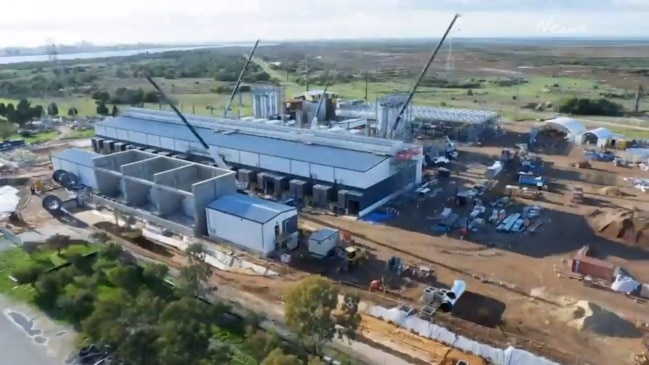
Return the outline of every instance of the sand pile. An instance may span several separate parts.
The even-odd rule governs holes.
[[[629,322],[612,312],[608,311],[593,303],[586,301],[580,301],[562,310],[562,317],[569,325],[580,330],[587,331],[606,336],[613,337],[622,337],[626,338],[639,336],[640,332],[633,323]]]
[[[623,194],[621,190],[619,188],[610,186],[609,187],[605,187],[601,189],[600,190],[600,194],[608,196],[613,196],[618,197],[623,196]]]
[[[649,249],[649,214],[635,209],[618,209],[609,211],[594,210],[589,216],[589,221],[594,230],[604,237],[614,240],[618,240],[626,243],[645,247]]]

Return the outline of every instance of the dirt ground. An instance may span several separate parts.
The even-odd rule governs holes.
[[[611,163],[595,162],[592,170],[581,171],[569,165],[579,160],[581,152],[573,150],[567,154],[541,155],[550,166],[545,175],[553,179],[550,189],[539,202],[519,201],[516,206],[535,204],[541,207],[542,225],[535,234],[517,233],[495,233],[493,227],[484,227],[466,239],[460,240],[457,232],[444,236],[436,236],[431,232],[429,218],[440,212],[448,196],[454,194],[457,186],[470,185],[480,178],[480,167],[490,156],[499,155],[501,146],[512,146],[516,136],[490,142],[493,147],[466,147],[461,149],[461,166],[454,169],[459,172],[453,182],[442,185],[436,197],[423,203],[398,205],[400,210],[398,218],[384,225],[372,225],[339,217],[324,215],[305,217],[307,221],[352,231],[358,242],[367,248],[378,263],[368,268],[368,280],[380,278],[380,266],[391,256],[397,255],[411,265],[429,265],[435,270],[434,278],[404,285],[399,299],[402,303],[408,297],[414,306],[424,287],[430,285],[450,286],[454,279],[467,280],[468,290],[455,311],[452,326],[461,332],[474,332],[477,338],[501,340],[534,350],[565,363],[575,363],[576,359],[595,364],[623,363],[632,357],[633,352],[640,350],[642,334],[637,330],[623,337],[608,336],[570,328],[559,315],[563,308],[580,300],[590,301],[612,310],[632,322],[649,320],[647,304],[637,303],[620,294],[588,287],[576,280],[558,277],[557,273],[576,250],[585,245],[593,247],[599,256],[627,269],[640,281],[649,281],[648,252],[637,247],[610,241],[595,234],[584,217],[595,208],[633,206],[646,210],[649,198],[626,186],[622,178],[628,176],[649,177],[648,173],[635,169],[615,167]],[[577,184],[583,187],[588,199],[587,203],[577,206],[570,204],[568,190]],[[612,197],[599,194],[602,186],[620,186],[626,197]],[[473,324],[497,330],[486,330]],[[482,282],[487,277],[492,283]]]
[[[423,288],[429,286],[450,286],[456,278],[467,282],[467,291],[458,302],[453,315],[441,314],[434,321],[462,335],[503,348],[510,345],[525,349],[566,364],[603,364],[628,363],[634,353],[642,349],[642,333],[636,332],[614,336],[578,329],[568,324],[563,314],[565,308],[580,301],[588,301],[613,311],[631,322],[649,322],[649,304],[637,303],[620,294],[584,286],[580,281],[558,276],[568,258],[583,245],[591,245],[599,256],[626,268],[640,281],[649,282],[649,251],[603,238],[595,234],[584,218],[594,209],[633,206],[645,210],[649,205],[649,197],[627,186],[621,179],[626,176],[649,178],[649,174],[636,168],[618,168],[609,163],[594,163],[593,170],[580,170],[569,166],[580,159],[581,151],[573,150],[566,153],[540,154],[547,164],[546,175],[552,178],[551,187],[539,201],[516,201],[511,210],[532,204],[540,206],[543,223],[536,234],[518,233],[497,234],[491,226],[481,227],[479,232],[460,240],[456,231],[442,237],[432,231],[430,217],[438,214],[455,191],[480,180],[487,163],[505,147],[511,147],[522,139],[527,127],[519,125],[510,126],[506,135],[486,142],[484,147],[463,147],[451,182],[440,183],[435,196],[417,203],[404,198],[398,206],[400,213],[397,219],[380,225],[324,214],[302,215],[302,221],[312,227],[329,226],[350,231],[358,244],[366,248],[371,258],[366,264],[353,273],[341,273],[325,264],[290,267],[276,263],[272,264],[274,270],[282,274],[281,278],[270,278],[217,271],[213,275],[214,284],[226,284],[257,295],[275,303],[282,303],[283,294],[297,280],[313,271],[324,273],[339,281],[342,289],[357,291],[365,300],[388,306],[408,304],[417,309]],[[385,272],[385,263],[391,256],[399,256],[408,265],[429,267],[433,273],[430,277],[411,276],[391,279]],[[51,222],[52,218],[41,207],[38,197],[31,199],[22,212],[30,227]],[[577,206],[569,202],[567,191],[577,184],[583,188],[589,203]],[[385,278],[392,292],[380,295],[367,293],[369,281]],[[603,186],[617,185],[627,196],[613,197],[599,194]],[[176,268],[183,262],[178,253],[164,260]],[[39,177],[47,172],[38,170],[28,174]],[[142,249],[150,258],[159,259],[157,255]]]

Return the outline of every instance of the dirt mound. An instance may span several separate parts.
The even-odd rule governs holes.
[[[619,197],[624,195],[623,194],[622,192],[619,188],[610,186],[609,187],[605,187],[600,190],[600,192],[602,195]]]
[[[618,209],[609,211],[594,210],[588,217],[592,227],[601,235],[612,240],[618,240],[626,243],[649,248],[649,214],[635,209]]]
[[[634,338],[640,336],[641,332],[630,322],[620,317],[615,313],[608,311],[593,303],[586,301],[580,301],[566,308],[562,312],[563,319],[571,326],[580,330],[587,331],[606,336],[613,337]]]

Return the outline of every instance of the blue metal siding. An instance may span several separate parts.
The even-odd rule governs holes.
[[[206,128],[195,127],[197,131],[209,145],[261,154],[345,169],[364,172],[384,161],[387,157],[367,152],[348,150],[318,145],[310,145],[299,142],[270,138],[239,133],[232,133],[226,134],[214,132]],[[97,125],[143,133],[154,134],[159,136],[195,142],[197,140],[185,126],[177,124],[126,117],[118,117],[104,120]]]
[[[215,210],[251,221],[263,224],[267,223],[280,214],[286,212],[297,209],[296,208],[282,204],[243,194],[235,194],[233,195],[227,195],[220,198],[207,205],[207,208]]]
[[[56,158],[74,163],[80,165],[88,167],[94,167],[93,160],[94,158],[102,156],[102,155],[93,152],[75,149],[68,149],[52,155],[52,158]]]

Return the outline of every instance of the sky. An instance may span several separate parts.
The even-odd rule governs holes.
[[[86,0],[12,0],[11,16],[0,17],[0,47],[45,45],[50,39],[59,44],[70,44],[87,41],[97,44],[117,44],[145,42],[160,43],[190,43],[250,41],[259,38],[267,41],[282,40],[397,38],[439,38],[455,13],[460,13],[461,17],[450,37],[649,37],[649,28],[645,25],[649,15],[649,0],[314,0],[115,0],[97,3]]]

